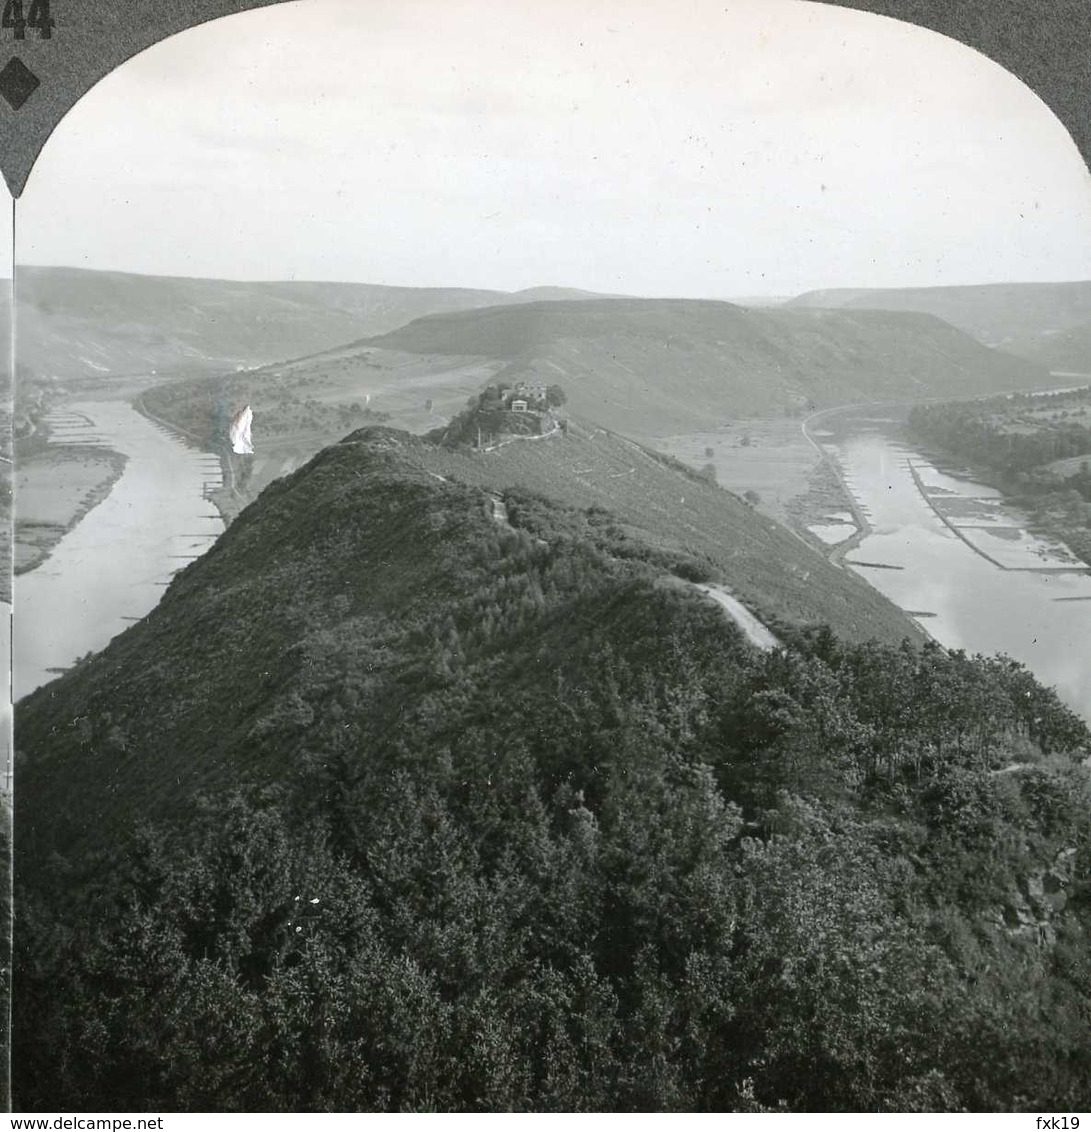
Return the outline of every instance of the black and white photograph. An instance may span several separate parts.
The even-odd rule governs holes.
[[[1077,1113],[1091,1109],[1091,174],[1072,134],[1033,88],[977,49],[907,21],[806,0],[561,0],[548,6],[480,0],[287,0],[180,30],[109,71],[59,120],[16,199],[2,352],[12,393],[1,467],[13,711],[4,716],[4,841],[13,841],[10,1082],[13,1111],[109,1113]],[[41,38],[50,7],[27,3],[26,36]]]

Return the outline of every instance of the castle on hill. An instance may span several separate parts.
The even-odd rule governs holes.
[[[550,410],[553,406],[563,404],[564,396],[559,386],[547,387],[542,383],[517,382],[513,384],[500,383],[486,387],[478,399],[478,408],[484,411],[507,411],[515,413],[544,413]],[[555,391],[553,400],[549,399],[551,390]]]
[[[475,448],[489,448],[512,438],[550,435],[563,425],[556,412],[566,402],[566,395],[559,385],[520,381],[512,383],[500,382],[488,385],[477,397],[471,397],[466,410],[453,420],[438,439],[443,443],[466,445]]]

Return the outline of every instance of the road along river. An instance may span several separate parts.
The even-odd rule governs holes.
[[[844,564],[909,613],[942,645],[988,655],[1001,651],[1024,663],[1043,683],[1054,686],[1067,704],[1091,722],[1091,571],[1064,548],[1029,533],[1024,516],[1006,504],[998,491],[940,470],[925,455],[899,441],[890,421],[866,417],[861,409],[856,416],[827,417],[811,434],[837,463],[856,510],[870,528],[843,557]],[[816,532],[829,543],[837,537],[832,524]],[[855,526],[845,523],[841,537],[857,534]]]
[[[125,454],[129,462],[108,496],[61,539],[43,565],[14,579],[13,689],[16,700],[53,678],[87,652],[101,649],[132,622],[146,615],[158,602],[173,574],[209,548],[223,529],[223,521],[204,495],[222,484],[218,458],[185,445],[168,430],[146,419],[123,401],[73,403],[54,413],[48,421],[52,444],[100,445]]]

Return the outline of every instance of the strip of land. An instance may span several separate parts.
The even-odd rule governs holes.
[[[105,499],[123,472],[127,459],[123,454],[105,448],[79,445],[52,445],[44,448],[34,455],[19,462],[16,474],[15,574],[22,574],[34,569],[47,559],[52,550],[91,510]]]

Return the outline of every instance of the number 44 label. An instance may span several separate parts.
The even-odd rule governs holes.
[[[40,39],[51,39],[55,22],[50,16],[50,0],[25,0],[28,6],[24,12],[24,0],[5,0],[2,17],[0,21],[0,28],[13,30],[15,40],[25,39],[27,28],[37,31]]]

